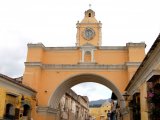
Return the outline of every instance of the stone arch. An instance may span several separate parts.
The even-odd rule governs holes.
[[[125,108],[125,103],[124,99],[122,95],[118,89],[111,81],[104,77],[99,75],[93,74],[81,74],[73,76],[69,78],[68,78],[61,83],[55,90],[51,96],[48,102],[49,107],[56,109],[58,108],[58,105],[61,98],[65,93],[65,92],[73,86],[79,84],[79,83],[88,82],[93,82],[101,84],[107,87],[112,90],[117,97],[118,99],[119,104],[120,102],[120,107],[123,108]]]

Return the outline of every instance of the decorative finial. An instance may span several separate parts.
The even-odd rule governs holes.
[[[89,8],[91,9],[91,4],[89,4]]]

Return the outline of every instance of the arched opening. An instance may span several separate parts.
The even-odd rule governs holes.
[[[110,118],[106,115],[111,113],[107,111],[109,111],[113,108],[111,102],[112,104],[113,98],[111,97],[112,95],[112,91],[105,86],[101,84],[93,82],[85,82],[74,86],[71,88],[76,94],[81,96],[83,97],[87,97],[89,101],[88,100],[88,105],[86,102],[85,104],[89,106],[87,111],[87,107],[85,110],[84,108],[85,112],[80,111],[80,114],[84,115],[83,118],[88,119],[96,119],[105,120]],[[114,99],[115,105],[116,107],[117,105],[117,99]],[[84,103],[83,101],[83,105],[84,107]],[[78,105],[81,106],[81,105],[82,104]],[[114,108],[116,108],[115,106]]]
[[[11,104],[9,103],[7,104],[6,105],[5,118],[8,119],[14,119],[15,115],[15,113],[14,106]]]
[[[109,80],[106,78],[105,78],[102,76],[97,75],[93,74],[81,74],[79,75],[78,75],[71,77],[67,79],[58,86],[51,97],[50,98],[48,105],[52,108],[55,109],[57,109],[59,104],[60,99],[61,99],[65,92],[73,86],[80,83],[87,82],[95,82],[103,85],[107,87],[112,90],[115,95],[117,96],[118,100],[119,103],[121,108],[125,108],[125,104],[124,99],[117,87]]]
[[[91,13],[89,13],[88,17],[91,17]]]
[[[93,82],[84,82],[73,86],[71,89],[72,90],[77,94],[83,96],[87,96],[90,102],[91,101],[95,101],[99,99],[103,100],[104,99],[111,99],[112,93],[112,91],[107,87],[101,84]]]
[[[91,52],[90,51],[86,51],[85,54],[84,61],[87,62],[91,62]]]
[[[23,119],[28,120],[30,117],[30,106],[26,104],[24,105],[23,106]]]

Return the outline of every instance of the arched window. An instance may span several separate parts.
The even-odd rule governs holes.
[[[89,12],[88,17],[91,17],[91,13],[90,14]]]
[[[23,112],[23,116],[29,116],[30,114],[30,106],[26,104],[24,106],[23,104],[24,111]]]
[[[6,107],[5,116],[7,118],[14,118],[15,113],[14,106],[12,104],[8,103],[7,105],[6,103]]]
[[[85,54],[84,61],[87,62],[91,62],[91,52],[90,51],[86,51]]]
[[[11,113],[13,106],[12,104],[7,104],[6,107],[6,114],[11,115]]]

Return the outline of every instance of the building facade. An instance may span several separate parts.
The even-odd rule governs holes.
[[[104,103],[99,107],[92,107],[88,108],[90,109],[90,115],[91,115],[93,120],[109,120],[110,115],[111,111],[111,102],[108,102],[108,101]]]
[[[140,120],[159,120],[160,118],[160,35],[159,35],[150,49],[140,66],[134,75],[129,83],[126,88],[126,91],[128,95],[127,103],[129,104],[127,106],[128,110],[128,116],[129,116],[131,120],[139,119]]]
[[[128,116],[129,116],[131,120],[137,119],[142,120],[159,120],[160,116],[160,35],[159,35],[152,46],[144,59],[142,63],[134,75],[129,83],[126,88],[126,92],[128,95],[127,103],[129,104],[127,106],[128,110]]]
[[[32,118],[31,114],[35,114],[34,113],[36,110],[36,94],[37,92],[31,88],[22,84],[21,81],[22,78],[20,78],[14,79],[2,74],[0,74],[0,119],[3,120],[28,120]]]
[[[52,120],[57,119],[59,102],[61,98],[65,93],[69,89],[73,86],[80,83],[85,82],[96,82],[102,84],[112,90],[117,97],[118,103],[123,112],[124,119],[129,119],[125,115],[125,108],[126,104],[122,95],[124,92],[127,85],[144,58],[145,54],[145,43],[127,43],[126,46],[101,46],[102,37],[101,26],[102,28],[102,23],[96,20],[94,11],[90,9],[85,12],[83,20],[77,23],[76,46],[70,47],[45,47],[42,43],[34,44],[28,44],[28,51],[27,58],[25,64],[25,68],[23,84],[35,89],[37,92],[37,96],[38,104],[36,114],[33,115],[33,118],[37,120]],[[136,57],[134,53],[138,53]]]
[[[71,90],[69,90],[64,94],[66,95],[63,95],[60,101],[59,108],[60,112],[59,110],[59,120],[88,120],[89,118],[89,102],[88,97],[84,96],[77,95],[75,92],[70,89]]]

